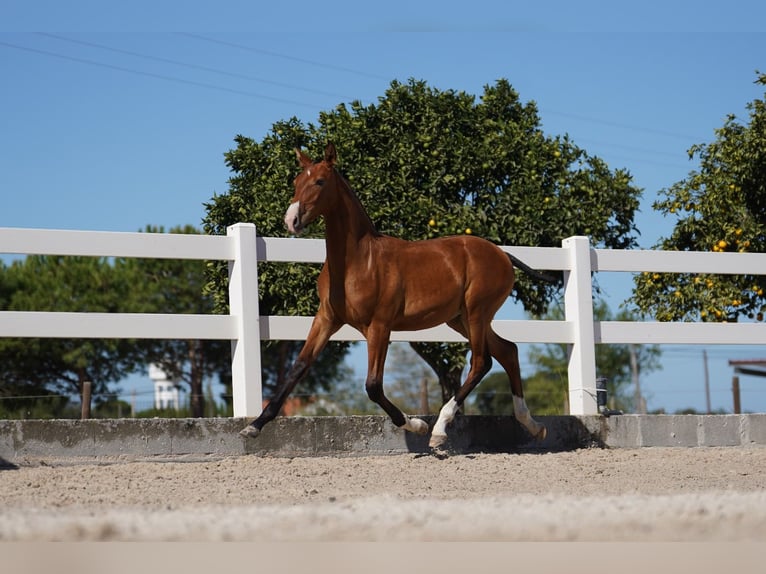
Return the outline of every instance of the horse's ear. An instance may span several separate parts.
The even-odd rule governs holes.
[[[337,155],[336,150],[334,144],[330,142],[327,145],[325,149],[325,154],[324,161],[333,167],[337,159]]]
[[[294,148],[295,153],[299,163],[304,169],[313,163],[311,159],[301,150],[298,148]]]

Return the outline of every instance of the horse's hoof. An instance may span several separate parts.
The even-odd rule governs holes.
[[[240,431],[240,435],[246,438],[255,438],[259,435],[261,431],[253,425],[249,425]]]
[[[449,458],[451,454],[447,448],[437,448],[430,450],[430,455],[439,460],[445,460]]]
[[[420,435],[425,435],[428,433],[429,427],[427,423],[424,420],[416,418],[409,418],[404,428],[408,431]]]
[[[539,442],[544,441],[547,435],[547,428],[544,426],[542,424],[540,429],[537,433],[534,438]]]
[[[442,449],[447,440],[446,434],[443,435],[439,434],[432,434],[429,441],[429,448],[437,451]]]

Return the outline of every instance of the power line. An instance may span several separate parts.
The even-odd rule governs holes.
[[[625,124],[618,122],[574,114],[551,110],[550,109],[544,110],[540,109],[547,114],[559,116],[580,121],[599,124],[611,127],[616,127],[636,131],[649,133],[680,139],[696,141],[704,141],[705,138],[657,129],[644,126]]]
[[[6,42],[0,40],[0,45],[33,53],[146,77],[249,97],[320,110],[324,109],[322,106],[223,86],[130,68]],[[353,98],[339,94],[294,85],[205,66],[108,46],[49,33],[38,33],[38,35],[72,43],[130,56],[217,74],[225,76],[270,84],[275,86],[349,100]],[[336,66],[224,41],[189,33],[178,33],[184,36],[275,57],[292,60],[311,65],[382,79],[384,77],[357,70]],[[544,110],[546,114],[558,115],[592,123],[607,125],[635,131],[642,131],[675,138],[696,139],[686,135],[589,117],[549,110]],[[681,164],[674,164],[645,159],[612,155],[614,160],[655,165],[666,167],[681,168]],[[671,156],[671,152],[663,152],[622,145],[600,142],[600,144],[642,153]]]
[[[221,75],[234,78],[263,83],[279,87],[302,91],[316,94],[344,99],[353,99],[352,97],[324,91],[271,80],[205,66],[123,49],[113,47],[97,43],[74,39],[55,34],[38,32],[37,35],[75,44],[153,61]]]
[[[184,32],[178,32],[177,34],[198,40],[238,49],[272,57],[297,62],[327,69],[380,80],[390,81],[390,78],[380,75],[364,71],[315,61],[262,49],[231,42],[220,40],[202,35]]]
[[[599,140],[595,140],[590,138],[576,138],[572,137],[572,142],[577,143],[584,142],[590,145],[601,146],[607,146],[611,148],[619,149],[628,151],[641,153],[649,155],[677,158],[680,154],[677,152],[660,150],[622,144],[616,144]]]
[[[0,41],[0,45],[11,48],[56,58],[137,75],[185,85],[189,85],[259,99],[267,100],[283,104],[287,104],[321,110],[322,108],[316,105],[247,91],[239,90],[202,82],[133,69],[115,65],[62,54]]]
[[[677,164],[647,159],[643,159],[634,157],[615,155],[610,155],[611,163],[618,161],[630,162],[631,165],[638,163],[652,165],[660,167],[679,169],[689,169]],[[604,156],[601,154],[597,156],[603,160]]]
[[[390,80],[390,78],[364,71],[338,66],[278,53],[268,50],[262,49],[191,33],[182,32],[178,34],[191,38],[268,56],[299,62],[305,64],[377,79]],[[547,114],[598,124],[671,137],[680,139],[696,141],[703,141],[705,138],[642,126],[626,124],[603,119],[546,109],[542,110]]]

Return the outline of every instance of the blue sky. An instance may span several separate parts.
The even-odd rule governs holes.
[[[0,39],[0,198],[0,226],[133,231],[148,225],[200,224],[204,201],[227,190],[229,173],[222,159],[238,133],[260,140],[275,121],[295,116],[307,122],[343,101],[376,102],[392,80],[423,79],[433,87],[481,94],[484,85],[506,77],[525,100],[536,101],[546,134],[569,134],[576,144],[607,161],[612,168],[627,168],[645,193],[637,220],[641,247],[650,247],[673,226],[650,209],[658,191],[683,178],[694,166],[685,153],[692,144],[712,141],[728,113],[745,118],[745,104],[764,93],[754,83],[756,68],[766,72],[766,6],[762,1],[734,2],[712,9],[699,2],[636,3],[475,1],[470,3],[336,2],[330,4],[229,2],[208,9],[205,4],[158,2],[132,2],[129,9],[97,2],[12,2],[3,6]],[[650,408],[704,408],[702,347],[665,348],[662,371],[644,378]],[[713,408],[731,409],[731,371],[726,360],[766,356],[761,348],[708,347]],[[766,381],[742,378],[742,403],[746,410],[766,411]],[[631,293],[629,277],[600,277],[614,310]]]

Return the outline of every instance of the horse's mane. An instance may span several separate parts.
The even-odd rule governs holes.
[[[335,166],[333,166],[334,171],[341,181],[355,204],[368,222],[373,234],[377,236],[382,235],[378,230],[361,201],[356,191],[342,171]]]

